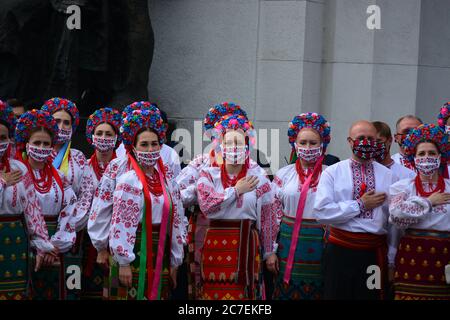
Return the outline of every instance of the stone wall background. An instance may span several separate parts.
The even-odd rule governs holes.
[[[332,125],[332,140],[328,152],[343,158],[349,157],[349,148],[346,142],[348,128],[352,122],[361,118],[388,122],[395,133],[395,122],[402,115],[409,113],[416,114],[428,122],[434,122],[440,106],[450,99],[450,30],[446,21],[450,15],[450,0],[308,0],[286,1],[244,0],[149,0],[149,10],[155,34],[155,49],[149,84],[149,97],[168,113],[170,120],[180,128],[185,128],[194,133],[194,120],[202,120],[209,107],[222,101],[233,101],[241,105],[249,114],[257,129],[280,129],[279,137],[275,136],[272,150],[268,150],[267,158],[274,165],[284,166],[291,150],[286,135],[288,123],[297,113],[311,111],[323,113]],[[369,30],[366,26],[367,6],[377,4],[381,10],[381,30]]]

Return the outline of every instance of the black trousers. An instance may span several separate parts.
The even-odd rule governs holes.
[[[324,278],[324,300],[376,300],[380,299],[380,289],[369,289],[367,284],[369,277],[374,274],[366,271],[370,265],[378,265],[376,251],[355,250],[346,248],[329,242],[325,248],[322,265]]]

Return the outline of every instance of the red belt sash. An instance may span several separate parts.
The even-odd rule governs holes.
[[[332,227],[330,227],[330,232],[328,240],[330,243],[350,249],[357,250],[365,250],[367,251],[372,250],[376,251],[377,259],[377,263],[381,271],[381,288],[380,295],[383,300],[385,296],[384,287],[387,271],[387,239],[386,235],[379,235],[368,233],[358,233],[350,232]]]

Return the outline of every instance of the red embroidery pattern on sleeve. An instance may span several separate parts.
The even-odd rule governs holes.
[[[274,182],[278,187],[282,188],[283,184],[283,183],[281,179],[279,177],[275,176],[273,180],[273,184]]]
[[[271,191],[271,187],[269,182],[267,182],[265,183],[256,189],[256,193],[257,199],[258,199],[265,194]]]
[[[104,176],[110,177],[111,179],[115,180],[118,173],[119,165],[113,160],[115,162],[110,162],[110,163],[106,168],[104,174]]]
[[[142,194],[142,193],[141,189],[134,187],[128,184],[122,183],[118,185],[116,189],[118,191],[122,191],[122,190],[126,193],[133,194],[131,195],[138,196]]]
[[[213,188],[201,182],[198,186],[198,192],[200,197],[199,202],[203,210],[203,213],[208,214],[214,213],[220,211],[220,205],[224,200],[224,194],[215,192]]]
[[[262,240],[264,252],[273,252],[273,245],[276,240],[278,232],[278,226],[276,217],[271,204],[264,204],[261,208],[261,234],[263,238]]]

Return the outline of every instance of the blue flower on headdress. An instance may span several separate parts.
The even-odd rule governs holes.
[[[317,113],[303,113],[294,117],[292,121],[290,122],[289,127],[287,134],[289,138],[289,142],[293,148],[299,132],[304,128],[311,128],[317,131],[321,137],[322,141],[323,148],[325,151],[327,147],[331,140],[331,129],[329,124],[327,120],[321,115]]]
[[[92,145],[92,137],[96,127],[102,123],[107,123],[111,125],[115,130],[117,134],[117,145],[119,145],[121,141],[121,136],[119,131],[122,123],[122,117],[121,113],[117,110],[109,107],[105,107],[97,110],[92,114],[88,117],[86,128],[86,137],[88,142]]]

